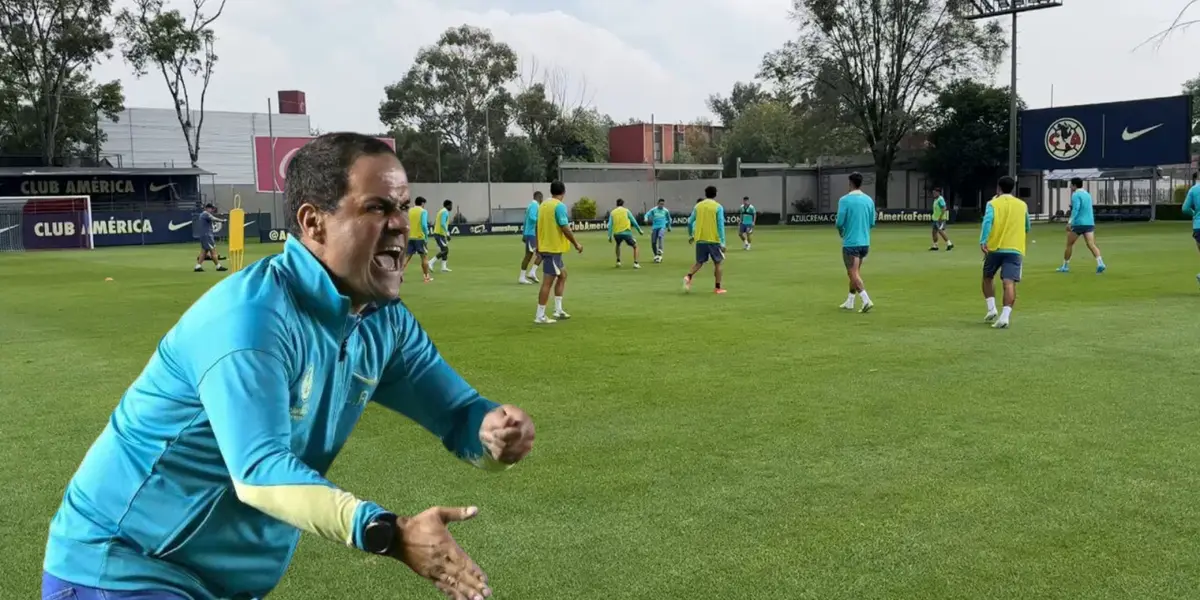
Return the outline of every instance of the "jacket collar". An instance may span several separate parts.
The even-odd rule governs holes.
[[[290,236],[286,239],[284,250],[278,261],[281,271],[302,307],[324,324],[341,327],[351,316],[351,302],[349,298],[338,291],[329,273],[321,261],[295,236]],[[382,307],[373,303],[363,311],[361,316],[366,316]]]

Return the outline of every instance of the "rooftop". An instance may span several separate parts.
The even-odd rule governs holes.
[[[204,176],[214,174],[199,168],[124,168],[90,167],[0,167],[0,177],[25,177],[48,176],[95,177],[130,176],[134,177],[145,176]]]

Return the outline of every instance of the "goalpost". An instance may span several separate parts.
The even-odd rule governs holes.
[[[90,196],[26,196],[22,197],[0,197],[0,252],[21,252],[29,250],[58,249],[94,249],[94,239],[92,229],[92,206]]]

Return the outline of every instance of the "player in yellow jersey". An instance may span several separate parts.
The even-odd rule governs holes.
[[[537,250],[542,260],[544,277],[539,292],[535,323],[542,324],[554,323],[559,319],[569,319],[570,315],[563,310],[563,298],[567,276],[562,256],[573,246],[576,251],[582,253],[583,247],[573,236],[566,207],[562,200],[565,194],[565,184],[559,181],[551,183],[551,198],[539,204],[536,225],[536,236]],[[554,293],[555,306],[553,317],[547,317],[546,307],[552,288]]]
[[[438,261],[442,262],[441,272],[448,272],[452,271],[448,267],[448,260],[450,236],[450,226],[451,212],[453,205],[452,200],[446,199],[443,203],[443,207],[437,214],[435,218],[432,236],[439,248],[439,252],[434,258],[430,260],[430,271],[434,270]]]
[[[633,250],[633,265],[634,269],[640,269],[639,258],[639,250],[632,231],[636,230],[639,235],[643,233],[632,212],[624,206],[624,199],[616,199],[616,207],[609,214],[607,223],[609,242],[616,241],[616,266],[621,268],[621,245],[629,245]]]
[[[402,271],[406,269],[413,255],[421,255],[421,266],[425,284],[432,281],[427,253],[427,239],[429,232],[429,224],[428,213],[424,206],[427,200],[422,197],[417,197],[414,202],[415,206],[409,209],[410,230],[408,243]]]
[[[993,323],[994,328],[1007,328],[1016,298],[1016,285],[1021,279],[1023,260],[1026,249],[1026,238],[1031,225],[1027,204],[1022,200],[1012,195],[1016,182],[1012,177],[1004,176],[998,181],[998,195],[988,202],[983,220],[980,244],[984,257],[982,290],[988,310],[985,320]],[[1003,283],[1003,307],[1000,313],[996,312],[994,278],[998,271]]]
[[[705,198],[696,203],[688,221],[689,243],[695,243],[696,261],[684,279],[684,289],[690,291],[693,277],[710,258],[714,264],[715,294],[724,294],[725,290],[722,286],[723,269],[722,265],[725,254],[725,226],[724,209],[715,199],[718,190],[713,185],[705,188]]]

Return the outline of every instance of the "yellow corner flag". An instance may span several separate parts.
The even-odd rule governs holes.
[[[245,212],[241,207],[241,200],[240,195],[234,195],[234,208],[230,211],[228,220],[229,238],[229,255],[232,266],[232,271],[236,272],[241,270],[244,266],[245,262]]]

